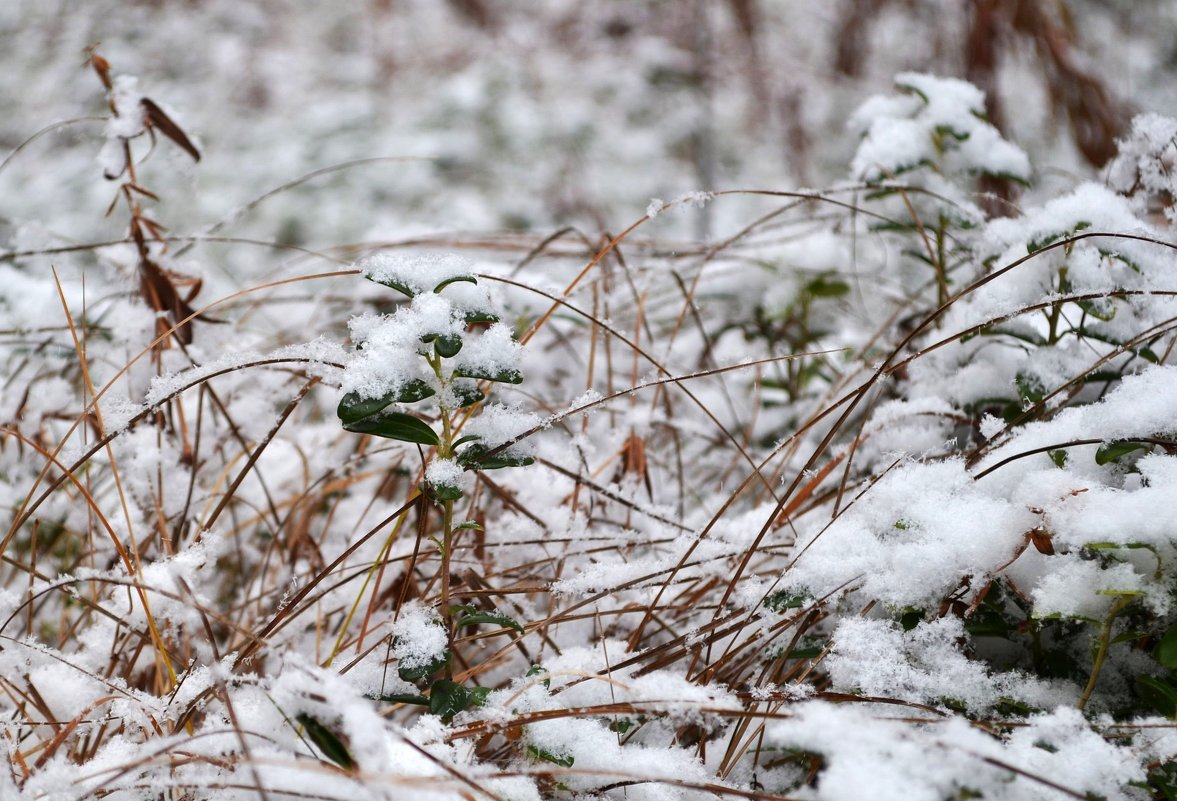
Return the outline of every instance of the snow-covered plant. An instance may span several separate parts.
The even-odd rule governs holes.
[[[415,256],[380,254],[362,263],[365,278],[399,291],[411,301],[389,315],[365,315],[351,320],[352,339],[359,351],[343,371],[343,395],[336,413],[347,431],[427,446],[433,452],[424,465],[421,492],[441,509],[440,536],[434,538],[441,557],[440,628],[444,633],[445,649],[430,649],[426,657],[400,660],[399,676],[406,681],[426,681],[441,670],[445,677],[431,683],[429,699],[412,697],[413,702],[428,704],[433,712],[447,719],[485,697],[485,688],[471,693],[452,681],[451,659],[454,636],[462,628],[493,622],[522,632],[522,627],[509,617],[463,604],[450,604],[450,567],[456,532],[479,527],[474,521],[454,525],[454,502],[463,497],[463,472],[532,465],[528,443],[518,441],[535,422],[535,417],[498,405],[482,407],[486,397],[479,382],[519,384],[524,378],[517,365],[520,348],[511,331],[495,314],[489,294],[479,284],[469,261],[454,254]],[[403,632],[398,641],[415,649],[420,638]]]
[[[927,282],[927,268],[932,268],[938,301],[943,304],[960,285],[954,275],[965,267],[970,256],[968,231],[983,222],[987,215],[973,188],[979,177],[1029,186],[1032,168],[1024,151],[1005,139],[986,117],[984,93],[966,81],[915,73],[902,73],[895,78],[896,94],[875,96],[864,103],[852,117],[848,127],[861,138],[850,167],[851,178],[866,184],[873,231],[892,234],[901,255],[903,291],[909,291]]]
[[[870,391],[880,406],[855,426],[854,456],[865,484],[852,507],[828,519],[820,513],[809,526],[798,521],[800,553],[783,576],[784,590],[818,598],[851,586],[851,596],[882,603],[891,625],[845,622],[834,630],[830,668],[837,684],[873,693],[897,691],[908,700],[958,705],[964,709],[1037,708],[1067,702],[1128,714],[1174,714],[1177,628],[1171,601],[1177,573],[1171,514],[1154,505],[1160,496],[1177,497],[1170,475],[1176,416],[1170,355],[1177,308],[1172,280],[1177,264],[1167,230],[1137,214],[1145,206],[1097,184],[1086,184],[1012,218],[985,219],[977,210],[955,221],[938,214],[935,229],[953,240],[957,259],[938,298],[925,300],[917,293],[904,300],[905,326],[857,395]],[[905,141],[887,162],[877,138],[918,127],[885,115],[867,131],[868,158],[861,165],[885,162],[888,171],[924,167],[952,154],[978,169],[958,147],[990,132],[984,127],[937,141],[952,143],[951,153]],[[962,649],[991,674],[982,696],[938,685],[960,645],[931,656],[959,635],[925,641],[945,617],[959,616],[972,639]],[[1165,142],[1128,146],[1112,173],[1147,177],[1123,187],[1156,192],[1162,168],[1145,162],[1144,151],[1165,157]],[[924,114],[938,107],[937,89],[961,98],[959,83],[921,79],[919,98],[868,102],[867,110]],[[909,661],[939,664],[924,677],[898,679],[873,656],[892,641],[913,646]],[[985,169],[1021,165],[1010,149],[989,141],[984,151],[1001,157]],[[937,169],[936,193],[963,207],[962,191],[948,192]],[[1166,128],[1154,119],[1138,123],[1137,140]],[[1122,510],[1111,517],[1094,512],[1114,506]]]

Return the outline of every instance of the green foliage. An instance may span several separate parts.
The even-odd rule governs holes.
[[[774,612],[779,613],[789,609],[795,609],[803,607],[811,600],[808,595],[801,593],[792,593],[781,590],[770,594],[764,599],[763,603],[764,607]]]
[[[517,456],[502,452],[489,455],[493,449],[488,448],[476,442],[462,450],[457,457],[458,463],[468,470],[486,470],[533,465],[534,459],[528,455]]]
[[[314,717],[306,713],[301,713],[296,716],[296,720],[304,729],[307,735],[324,757],[345,770],[350,771],[356,769],[357,765],[342,737],[336,734]]]
[[[1170,760],[1159,764],[1149,770],[1144,788],[1151,790],[1158,801],[1177,801],[1177,761]]]
[[[1104,465],[1118,461],[1123,457],[1137,450],[1148,450],[1152,447],[1147,443],[1128,441],[1120,441],[1102,444],[1096,452],[1095,460],[1098,465]]]
[[[509,616],[494,612],[480,611],[470,605],[458,605],[452,608],[458,613],[455,619],[455,628],[485,624],[495,624],[507,628],[513,629],[521,633],[525,632],[523,626]]]
[[[1162,666],[1169,670],[1177,670],[1177,624],[1169,628],[1161,638],[1156,647],[1155,654],[1158,661]]]
[[[530,756],[537,760],[547,762],[565,768],[570,768],[575,764],[575,759],[571,754],[563,753],[554,753],[534,745],[527,745],[527,751]]]
[[[429,708],[431,713],[439,717],[445,722],[450,722],[455,715],[470,708],[483,705],[490,690],[489,688],[467,688],[451,680],[445,679],[439,679],[431,685],[429,699]]]
[[[345,430],[355,433],[372,435],[406,442],[436,446],[440,444],[439,436],[427,423],[411,415],[399,412],[378,412],[343,425]]]
[[[403,680],[412,683],[432,676],[449,665],[451,658],[451,653],[447,650],[443,655],[424,664],[398,667],[398,675]]]

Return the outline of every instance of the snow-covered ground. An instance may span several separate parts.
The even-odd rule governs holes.
[[[0,147],[0,706],[10,769],[0,772],[0,798],[333,799],[1151,799],[1177,796],[1177,238],[1177,122],[1162,115],[1177,98],[1172,4],[1093,2],[545,2],[372,0],[364,3],[11,0],[1,5]]]

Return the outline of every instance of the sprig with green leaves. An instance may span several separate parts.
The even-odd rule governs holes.
[[[509,328],[500,322],[487,293],[480,287],[468,261],[453,255],[407,257],[383,254],[363,263],[365,277],[405,294],[410,301],[392,314],[353,319],[352,333],[360,352],[344,372],[344,395],[336,411],[345,430],[428,447],[419,490],[441,510],[440,534],[434,539],[441,557],[440,617],[446,633],[446,654],[422,670],[401,670],[403,681],[422,684],[443,673],[429,685],[429,696],[398,697],[399,701],[424,704],[446,721],[460,710],[480,704],[486,695],[478,688],[465,688],[452,681],[452,654],[455,635],[464,627],[491,622],[522,633],[522,626],[505,615],[451,602],[450,571],[455,535],[472,524],[454,524],[454,505],[465,494],[462,485],[465,472],[530,465],[533,461],[524,444],[513,441],[518,431],[530,427],[533,416],[519,414],[500,406],[483,407],[489,383],[520,384],[524,378],[516,365],[520,349]]]

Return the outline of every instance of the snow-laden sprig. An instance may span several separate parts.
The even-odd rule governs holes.
[[[521,349],[509,328],[498,321],[486,292],[479,287],[470,263],[456,254],[411,257],[380,256],[361,265],[366,277],[409,296],[411,302],[390,315],[367,315],[351,320],[352,339],[360,351],[344,369],[338,415],[346,430],[435,448],[423,471],[422,492],[442,509],[441,534],[433,538],[441,557],[440,609],[405,608],[393,631],[399,678],[429,695],[396,694],[394,701],[424,705],[444,721],[485,701],[488,688],[467,687],[453,680],[451,665],[455,635],[463,628],[487,623],[522,632],[524,627],[505,615],[464,604],[451,604],[450,567],[456,531],[478,525],[472,522],[454,525],[454,503],[463,496],[463,472],[529,465],[533,460],[522,445],[511,440],[533,427],[539,418],[493,405],[481,416],[476,410],[485,397],[480,381],[518,384],[524,379],[517,366]]]
[[[502,442],[483,442],[485,425],[475,416],[473,428],[461,436],[458,412],[480,404],[486,398],[479,381],[519,384],[524,379],[517,366],[521,350],[510,329],[498,321],[488,294],[478,286],[469,260],[448,253],[412,259],[406,256],[379,256],[361,264],[365,277],[404,293],[411,301],[391,315],[364,315],[351,320],[352,339],[360,350],[343,371],[342,386],[345,393],[337,412],[347,431],[437,447],[437,457],[426,472],[425,489],[438,501],[461,497],[460,471],[530,464],[530,457],[511,449],[486,461],[478,460]],[[426,409],[417,415],[402,408],[428,402]],[[502,415],[496,410],[490,414],[496,420]]]
[[[851,118],[849,126],[863,137],[851,165],[852,176],[871,183],[916,172],[924,168],[951,178],[973,173],[1028,183],[1031,175],[1030,160],[1020,148],[1005,140],[985,116],[984,92],[966,81],[915,73],[900,73],[893,82],[901,94],[875,97],[865,103]]]

